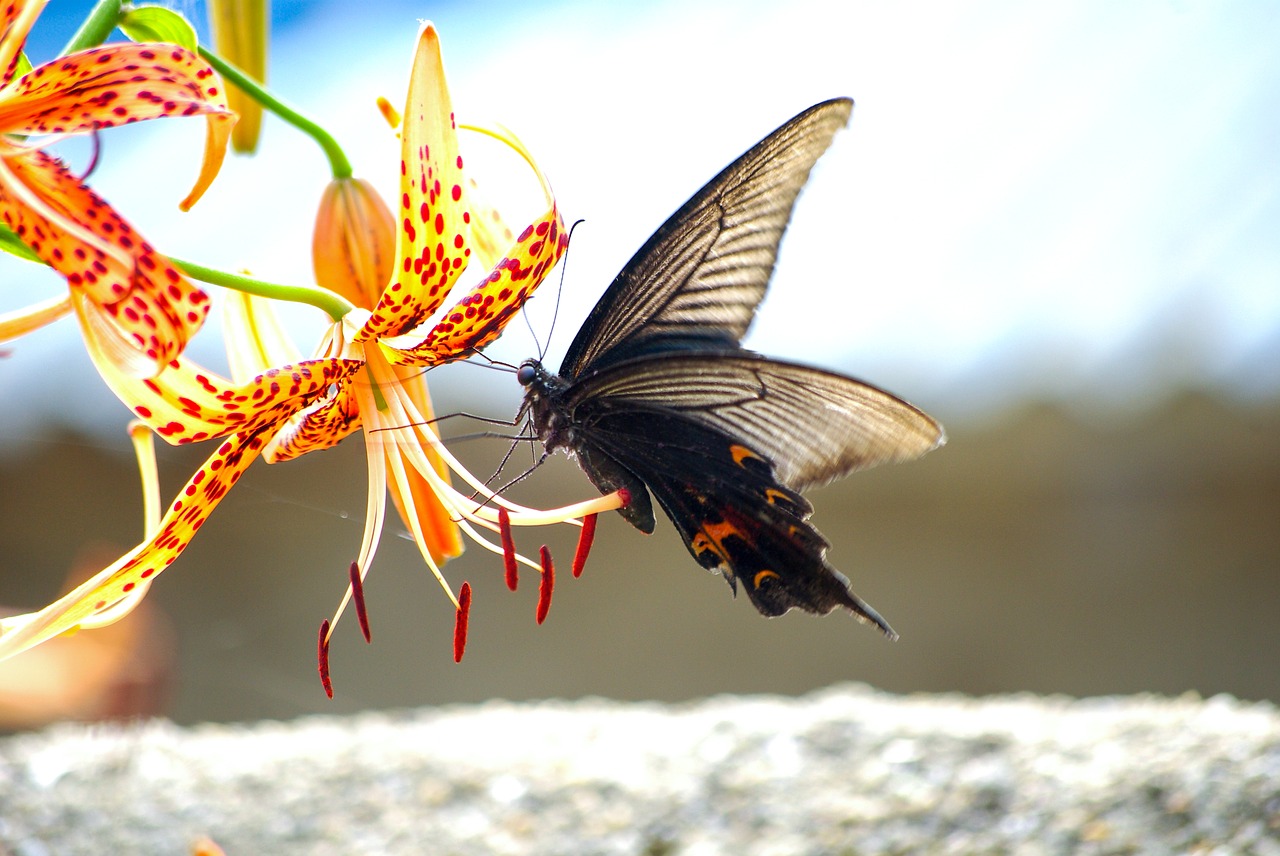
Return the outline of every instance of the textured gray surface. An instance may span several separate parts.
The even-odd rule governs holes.
[[[1031,697],[890,696],[860,685],[844,685],[801,698],[723,697],[681,706],[588,701],[482,705],[391,714],[182,729],[161,722],[127,728],[65,726],[0,741],[0,847],[12,854],[185,853],[196,836],[209,834],[232,856],[243,854],[470,853],[638,854],[1127,853],[1280,854],[1280,717],[1274,707],[1229,699],[1128,697],[1081,700]]]

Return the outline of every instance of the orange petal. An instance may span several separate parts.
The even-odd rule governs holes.
[[[424,542],[417,545],[437,563],[460,555],[463,548],[460,531],[429,482],[416,468],[413,457],[396,441],[387,442],[384,438],[395,437],[393,433],[375,432],[366,434],[366,443],[381,444],[388,463],[387,487],[397,511],[411,534],[421,531]],[[369,362],[369,369],[386,396],[402,396],[410,401],[417,417],[428,421],[435,417],[425,375],[415,367],[393,367],[380,362],[376,356]],[[427,463],[442,480],[449,482],[449,469],[433,446],[423,443],[417,445]],[[368,427],[377,427],[387,421],[387,415],[375,414],[365,422]],[[434,425],[423,425],[421,430],[434,432]],[[409,518],[410,513],[416,516],[417,528]]]
[[[171,44],[114,43],[66,56],[37,67],[6,88],[4,99],[0,99],[0,127],[7,133],[25,135],[83,133],[149,119],[207,114],[208,130],[202,170],[193,190],[180,206],[186,211],[204,192],[220,168],[235,119],[226,102],[221,80],[205,61],[187,49]]]
[[[240,433],[225,441],[188,482],[161,522],[160,528],[154,536],[65,596],[39,612],[0,620],[0,660],[79,627],[101,613],[114,610],[121,600],[133,599],[135,590],[146,584],[175,560],[229,489],[259,454],[265,444],[264,426],[255,431]]]
[[[361,361],[328,358],[301,362],[267,370],[244,384],[235,384],[185,358],[171,361],[157,377],[141,379],[121,373],[102,355],[100,343],[90,328],[86,328],[86,342],[91,358],[111,390],[132,409],[136,416],[169,443],[177,445],[196,442],[265,425],[278,426],[338,386],[336,393],[340,395],[349,378],[363,367]]]
[[[293,416],[271,441],[266,452],[266,460],[270,463],[293,459],[314,450],[330,448],[361,427],[361,417],[358,404],[350,384],[344,384],[333,397]]]
[[[121,350],[134,350],[140,365],[121,365],[122,370],[150,375],[179,354],[202,324],[209,310],[208,297],[147,243],[112,207],[72,175],[59,161],[36,149],[0,154],[0,217],[38,256],[65,277],[71,290],[86,295],[118,331]]]
[[[468,238],[470,216],[463,201],[464,181],[453,112],[442,63],[437,33],[430,23],[420,29],[404,117],[402,145],[396,280],[388,286],[355,342],[403,334],[423,323],[443,302],[471,255]]]
[[[424,535],[425,547],[435,562],[441,563],[462,553],[463,545],[459,529],[441,504],[434,491],[423,477],[413,469],[409,459],[393,447],[387,447],[387,455],[399,455],[404,463],[404,470],[412,500],[412,507],[416,510],[419,524]],[[395,507],[408,529],[412,532],[414,528],[408,519],[400,483],[395,478],[388,481],[388,489]]]
[[[0,86],[6,86],[12,80],[18,65],[27,36],[33,23],[45,6],[46,0],[16,0],[5,4],[0,10],[0,69],[4,69],[0,77]]]
[[[11,340],[44,326],[72,312],[72,304],[70,296],[64,293],[21,310],[18,310],[0,315],[0,342]]]
[[[541,283],[567,247],[568,237],[554,203],[545,215],[527,228],[490,275],[457,303],[417,346],[401,350],[385,345],[383,351],[389,361],[396,364],[433,365],[462,357],[496,339],[512,316]]]

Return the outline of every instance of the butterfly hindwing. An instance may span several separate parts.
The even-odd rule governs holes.
[[[795,608],[822,615],[840,606],[894,635],[882,618],[850,590],[847,579],[826,562],[827,542],[807,520],[813,509],[808,501],[776,480],[769,461],[734,437],[658,404],[625,406],[620,401],[596,398],[584,401],[575,416],[590,427],[590,446],[593,457],[626,458],[626,467],[646,485],[676,527],[690,553],[701,566],[722,572],[736,590],[740,584],[758,611],[772,617]]]
[[[589,315],[568,350],[559,373],[564,378],[576,378],[585,371],[642,353],[687,348],[733,348],[746,332],[771,277],[779,244],[797,197],[818,157],[827,149],[836,132],[847,123],[853,104],[848,98],[819,103],[790,120],[729,165],[672,215],[628,262]]]

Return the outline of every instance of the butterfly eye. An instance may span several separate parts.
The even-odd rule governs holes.
[[[517,381],[523,386],[529,386],[534,380],[537,373],[536,369],[531,363],[525,363],[518,368],[516,376]]]

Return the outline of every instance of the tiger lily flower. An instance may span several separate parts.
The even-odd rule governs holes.
[[[488,274],[423,334],[418,329],[443,303],[473,254],[480,258],[495,234],[476,224],[468,205],[454,119],[434,28],[429,23],[420,30],[401,135],[400,197],[394,226],[394,259],[383,286],[371,286],[369,276],[337,276],[331,284],[358,305],[328,329],[313,360],[299,360],[258,299],[234,294],[227,309],[233,316],[226,327],[233,379],[224,379],[183,357],[172,359],[158,376],[144,379],[119,370],[93,339],[89,354],[117,396],[130,404],[138,418],[171,444],[225,438],[171,505],[154,536],[76,590],[40,612],[0,621],[0,659],[62,633],[115,621],[135,605],[155,575],[172,563],[241,473],[260,453],[271,463],[332,446],[363,426],[369,459],[369,498],[365,532],[352,580],[333,623],[359,588],[378,544],[389,489],[425,560],[461,614],[465,610],[439,571],[439,562],[461,549],[457,528],[497,554],[506,552],[476,530],[499,531],[502,517],[516,526],[563,522],[622,504],[616,494],[544,513],[493,497],[499,512],[452,488],[449,469],[486,497],[491,493],[448,452],[434,432],[422,368],[469,355],[498,337],[509,318],[555,265],[568,243],[563,221],[540,173],[549,209],[518,236]],[[358,185],[342,190],[358,200],[344,227],[332,234],[375,256],[386,247],[383,217]],[[338,252],[336,263],[317,256],[318,275],[327,280],[335,268],[365,269],[350,249]],[[334,212],[321,211],[321,232]]]
[[[122,371],[152,376],[178,355],[204,321],[209,309],[207,296],[150,246],[123,218],[42,147],[65,135],[90,133],[117,125],[171,116],[205,115],[208,122],[204,160],[195,186],[181,205],[185,211],[202,195],[220,169],[235,116],[228,108],[217,75],[200,57],[177,45],[121,43],[94,48],[59,58],[16,77],[24,41],[47,0],[14,0],[0,9],[0,219],[44,261],[67,279],[69,294],[0,318],[0,341],[13,338],[76,310],[87,337],[96,337]]]

